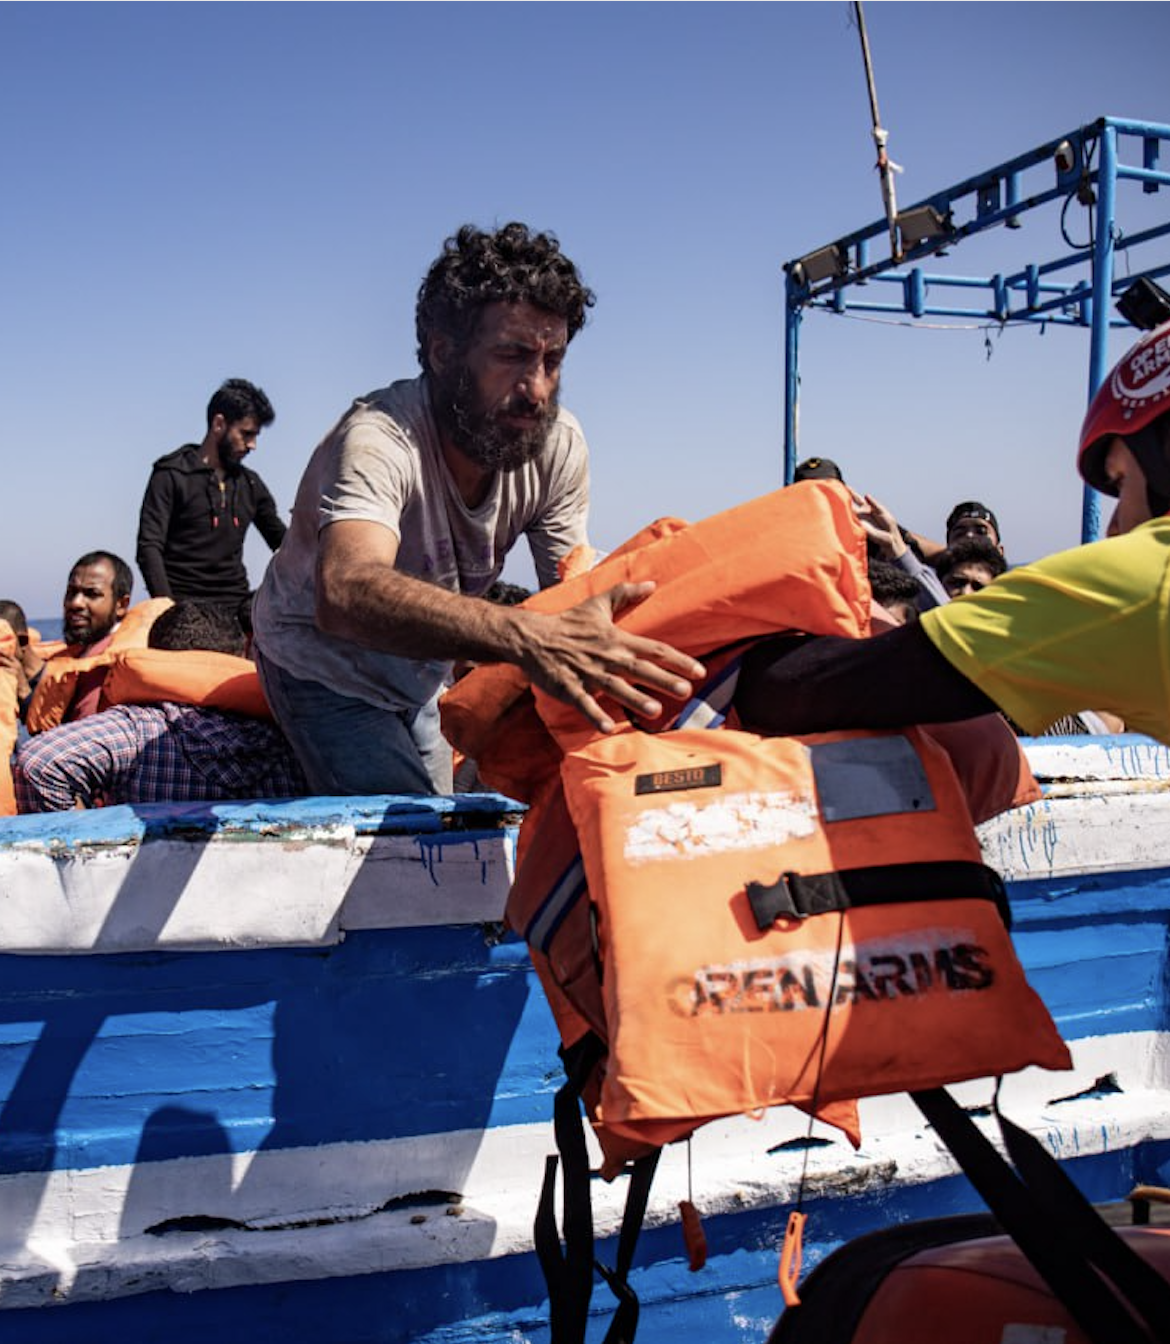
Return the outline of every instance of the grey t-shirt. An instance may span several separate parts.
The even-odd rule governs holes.
[[[464,504],[444,460],[423,377],[394,384],[357,400],[314,452],[299,486],[289,530],[258,590],[253,613],[255,641],[264,656],[293,675],[322,683],[339,693],[390,709],[415,708],[427,702],[445,681],[450,663],[406,659],[321,632],[314,623],[315,574],[320,530],[334,521],[354,519],[383,524],[398,537],[397,570],[452,591],[479,597],[499,577],[506,555],[522,534],[527,536],[541,587],[557,581],[556,562],[586,538],[589,486],[587,445],[577,420],[562,408],[540,457],[515,471],[496,473],[484,502],[471,510]]]

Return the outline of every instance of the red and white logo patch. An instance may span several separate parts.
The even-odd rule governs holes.
[[[1139,408],[1147,408],[1170,395],[1170,330],[1163,329],[1138,345],[1115,369],[1112,380],[1112,394],[1122,406],[1127,419]]]

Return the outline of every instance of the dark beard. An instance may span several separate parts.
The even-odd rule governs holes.
[[[543,407],[535,411],[531,423],[518,427],[504,423],[504,416],[534,410],[528,402],[522,405],[514,397],[493,408],[482,409],[469,372],[462,366],[454,376],[433,375],[433,405],[441,428],[459,452],[476,464],[490,470],[513,471],[538,457],[543,450],[558,413],[558,398],[555,393]]]
[[[103,628],[97,628],[91,619],[87,619],[85,626],[73,626],[63,623],[63,632],[65,640],[71,645],[79,645],[85,648],[97,643],[111,633],[114,625],[113,619]]]
[[[219,454],[220,466],[226,475],[234,476],[240,473],[245,454],[239,454],[225,439],[219,446]]]

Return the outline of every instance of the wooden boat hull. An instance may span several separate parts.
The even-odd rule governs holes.
[[[0,1324],[14,1341],[243,1338],[396,1341],[547,1340],[547,1308],[530,1232],[560,1069],[555,1031],[523,949],[500,924],[514,849],[516,807],[487,795],[456,800],[303,800],[299,803],[129,809],[12,821],[0,844]],[[1030,743],[1047,796],[982,828],[987,859],[1007,877],[1021,959],[1075,1054],[1071,1074],[1029,1070],[1006,1080],[1000,1100],[1009,1115],[1044,1137],[1092,1199],[1118,1199],[1134,1184],[1170,1181],[1170,969],[1170,753],[1139,738]],[[978,1208],[974,1194],[906,1097],[863,1102],[861,1151],[785,1109],[705,1127],[691,1145],[693,1197],[704,1214],[711,1259],[699,1274],[688,1273],[675,1208],[688,1191],[685,1148],[665,1152],[634,1274],[644,1311],[639,1340],[761,1340],[780,1310],[776,1250],[803,1176],[809,1267],[844,1239],[890,1223]],[[595,1189],[598,1234],[613,1237],[624,1196],[623,1181]],[[954,1089],[967,1105],[986,1106],[993,1085],[980,1081]],[[597,1290],[598,1332],[610,1302]]]

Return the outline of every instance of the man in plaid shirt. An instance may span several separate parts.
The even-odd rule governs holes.
[[[234,798],[299,796],[308,792],[303,775],[279,728],[273,722],[229,712],[171,702],[149,705],[119,705],[35,736],[19,749],[13,771],[18,812],[38,812],[124,803],[221,800]],[[233,616],[198,603],[183,602],[159,616],[150,638],[151,647],[206,648],[237,655],[243,653],[244,637]]]

